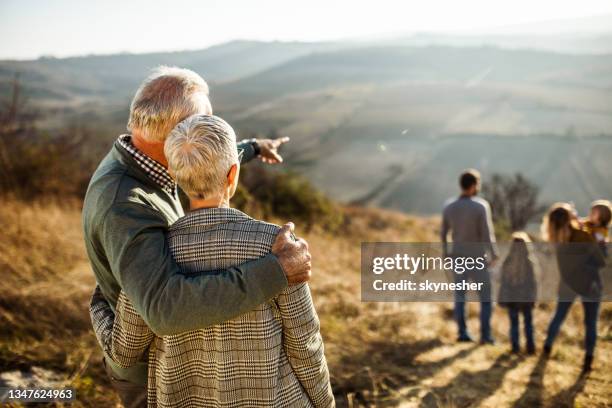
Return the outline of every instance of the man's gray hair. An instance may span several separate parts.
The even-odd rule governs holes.
[[[194,114],[201,113],[209,105],[208,96],[208,86],[202,77],[191,70],[175,67],[159,66],[148,76],[140,86],[132,101],[127,129],[131,131],[135,129],[141,130],[146,141],[151,142],[164,142],[170,131],[182,120]]]
[[[190,197],[199,199],[210,198],[218,194],[225,185],[229,171],[234,164],[238,164],[239,160],[236,145],[236,136],[231,126],[221,118],[215,116],[198,114],[191,116],[178,124],[171,132],[166,141],[164,152],[167,159],[170,172],[180,186]]]

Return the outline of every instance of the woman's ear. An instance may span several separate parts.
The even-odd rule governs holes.
[[[234,193],[238,184],[239,172],[239,164],[234,164],[230,169],[227,176],[227,186],[229,187],[231,196]]]
[[[232,165],[228,173],[227,178],[228,184],[230,185],[234,184],[235,180],[237,176],[237,164],[233,164],[235,165]]]

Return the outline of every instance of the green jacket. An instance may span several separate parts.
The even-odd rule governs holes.
[[[170,253],[166,239],[167,228],[184,214],[180,199],[173,197],[152,181],[127,152],[116,142],[93,175],[86,194],[83,210],[83,224],[86,249],[98,283],[104,296],[114,310],[120,290],[124,291],[148,326],[159,336],[176,334],[220,323],[250,310],[278,294],[288,283],[276,256],[270,254],[258,260],[224,270],[214,275],[183,275]],[[143,374],[143,367],[123,371],[111,363],[112,368],[120,378],[140,382]],[[247,153],[242,161],[252,159],[252,150],[239,145]]]

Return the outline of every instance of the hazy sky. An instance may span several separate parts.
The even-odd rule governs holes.
[[[312,41],[407,33],[418,31],[446,31],[487,30],[498,27],[533,22],[580,17],[612,13],[612,0],[421,0],[417,1],[397,0],[313,0],[303,1],[281,0],[198,0],[136,1],[0,0],[0,58],[35,58],[42,55],[65,56],[95,53],[140,52],[167,50],[196,49],[235,39],[282,40],[299,40]]]

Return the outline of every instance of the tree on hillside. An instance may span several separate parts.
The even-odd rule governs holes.
[[[493,218],[495,222],[506,222],[513,231],[524,229],[529,221],[536,215],[543,210],[543,206],[538,204],[539,187],[519,173],[512,175],[494,174],[489,181],[483,184],[483,195],[489,202],[491,206]]]
[[[88,169],[92,168],[91,158],[84,155],[87,150],[83,146],[83,142],[90,138],[90,131],[84,127],[72,126],[56,131],[51,135],[38,129],[37,122],[40,118],[40,113],[31,108],[24,97],[19,75],[15,74],[9,97],[0,102],[0,194],[8,194],[25,199],[31,199],[37,196],[70,194],[80,196],[84,193],[90,173]]]
[[[11,84],[11,92],[10,97],[2,101],[0,113],[0,186],[3,192],[14,190],[19,187],[19,181],[17,175],[17,161],[20,157],[16,157],[16,153],[20,153],[14,146],[23,144],[21,139],[29,136],[33,128],[27,124],[32,123],[34,114],[26,110],[18,73],[16,73]]]

